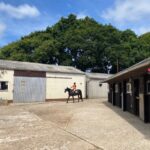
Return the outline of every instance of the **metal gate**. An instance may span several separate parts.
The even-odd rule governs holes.
[[[27,77],[15,77],[14,82],[14,91],[13,98],[14,102],[20,102],[24,103],[31,102],[40,102],[45,101],[46,93],[46,80],[45,78]]]

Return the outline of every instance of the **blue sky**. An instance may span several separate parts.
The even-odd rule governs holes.
[[[150,0],[4,0],[0,2],[0,47],[1,47],[11,42],[15,41],[19,39],[23,36],[35,31],[40,30],[44,30],[48,26],[55,24],[63,15],[65,17],[71,13],[76,14],[78,18],[84,18],[86,15],[93,18],[100,23],[105,24],[110,23],[119,29],[124,30],[129,28],[136,32],[136,34],[140,35],[146,32],[150,31]]]

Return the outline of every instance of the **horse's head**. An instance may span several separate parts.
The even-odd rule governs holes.
[[[70,89],[67,87],[64,92],[67,93],[65,92],[69,92]]]

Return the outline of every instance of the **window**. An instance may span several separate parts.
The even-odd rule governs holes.
[[[115,93],[118,93],[119,91],[119,89],[118,84],[115,84]]]
[[[2,81],[0,81],[0,90],[8,90],[8,82]]]
[[[147,82],[147,94],[150,94],[150,80],[148,81]]]
[[[128,82],[126,85],[126,87],[127,93],[131,93],[132,92],[131,87],[131,83]]]

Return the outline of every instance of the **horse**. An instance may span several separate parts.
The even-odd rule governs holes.
[[[74,102],[74,96],[78,96],[78,103],[80,98],[81,99],[83,103],[82,92],[80,89],[78,89],[75,91],[74,91],[71,89],[67,87],[64,92],[66,92],[64,93],[68,92],[68,97],[67,102],[68,104],[68,101],[70,98],[71,95],[73,99],[73,104]]]

